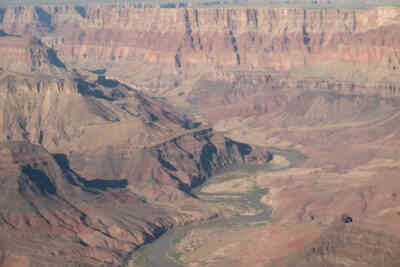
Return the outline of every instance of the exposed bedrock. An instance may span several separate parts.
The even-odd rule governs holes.
[[[2,266],[67,266],[73,264],[85,263],[89,266],[95,266],[99,264],[110,264],[118,260],[115,252],[124,253],[154,237],[157,233],[169,226],[175,219],[164,216],[161,220],[162,212],[159,219],[144,214],[140,220],[136,219],[132,215],[137,210],[149,209],[138,196],[126,190],[126,186],[122,185],[112,187],[109,182],[102,188],[89,183],[71,170],[59,165],[52,155],[40,145],[35,145],[25,142],[7,142],[0,144],[1,166],[0,180],[4,192],[0,200],[1,209],[0,216],[2,251]],[[123,215],[125,219],[123,225],[116,218],[120,208],[131,211]],[[106,212],[108,205],[114,205],[114,213]],[[66,260],[64,255],[75,256]],[[117,209],[116,206],[126,205]]]
[[[355,81],[345,81],[324,79],[304,78],[297,79],[294,75],[286,74],[244,71],[240,72],[230,71],[232,72],[220,72],[216,75],[205,75],[196,81],[191,91],[188,95],[188,101],[202,112],[208,120],[214,123],[223,120],[228,121],[233,118],[254,118],[254,126],[277,127],[313,125],[376,119],[399,108],[398,100],[400,91],[396,82],[383,81],[378,83],[360,85]]]
[[[171,226],[206,219],[216,215],[209,213],[182,214],[176,210],[157,208],[150,203],[168,201],[179,205],[184,199],[188,203],[195,201],[190,194],[191,188],[221,169],[244,164],[265,164],[271,157],[270,153],[249,145],[236,142],[216,133],[210,128],[188,129],[184,116],[174,111],[167,105],[125,86],[119,84],[112,88],[121,93],[115,94],[98,84],[87,83],[85,87],[78,86],[82,81],[67,76],[63,79],[38,75],[32,76],[3,71],[1,75],[0,96],[1,105],[0,182],[5,192],[0,199],[0,218],[1,240],[9,244],[4,252],[6,263],[16,261],[21,266],[67,266],[79,264],[116,266],[121,262],[121,257],[136,247],[154,239]]]
[[[58,73],[65,70],[65,66],[57,56],[55,51],[45,45],[37,38],[29,36],[10,35],[0,30],[0,53],[1,57],[0,62],[0,68],[18,72],[35,72]]]
[[[375,231],[369,227],[358,222],[342,221],[336,221],[316,240],[310,244],[303,250],[266,266],[271,267],[284,267],[296,266],[301,267],[305,266],[310,267],[324,266],[329,267],[350,266],[354,267],[359,266],[365,267],[374,266],[398,266],[400,263],[398,257],[400,241],[398,238],[384,233]]]
[[[118,82],[87,82],[78,75],[67,74],[62,78],[43,75],[24,75],[6,71],[0,71],[0,142],[23,141],[42,145],[52,153],[64,154],[70,163],[70,167],[80,175],[90,180],[101,179],[111,180],[116,179],[127,179],[128,184],[136,184],[147,187],[153,194],[145,196],[152,200],[155,192],[163,197],[176,199],[184,197],[184,192],[190,193],[190,188],[213,174],[220,169],[234,165],[252,163],[267,163],[270,153],[245,144],[237,143],[218,134],[208,127],[193,128],[190,120],[167,104]]]
[[[98,5],[82,6],[64,5],[65,6],[11,7],[6,9],[0,26],[7,33],[19,34],[32,32],[58,51],[61,58],[68,61],[76,59],[87,60],[99,59],[116,61],[134,56],[142,58],[149,62],[185,70],[201,66],[215,66],[248,68],[271,68],[282,70],[329,61],[341,61],[366,64],[377,64],[388,70],[397,71],[399,62],[398,49],[400,43],[399,8],[385,7],[365,10],[281,8],[274,9],[262,8],[249,8],[147,9]]]

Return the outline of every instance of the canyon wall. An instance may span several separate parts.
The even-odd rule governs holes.
[[[191,188],[221,169],[249,163],[263,164],[271,159],[271,154],[265,150],[229,139],[207,127],[194,128],[188,118],[160,99],[155,98],[117,81],[104,78],[89,82],[77,71],[67,71],[75,61],[93,66],[99,63],[127,64],[123,71],[133,77],[132,71],[147,72],[135,65],[138,60],[159,67],[164,71],[184,78],[200,72],[184,96],[212,122],[226,119],[256,116],[254,122],[247,120],[248,125],[268,129],[279,127],[340,125],[381,118],[398,110],[398,103],[387,98],[397,97],[400,92],[397,80],[400,61],[400,9],[390,7],[363,10],[280,8],[148,9],[94,5],[86,6],[62,5],[0,8],[0,142],[8,142],[0,147],[0,182],[8,189],[2,204],[0,231],[5,234],[11,251],[19,251],[33,261],[32,266],[56,265],[61,263],[118,266],[126,254],[134,248],[153,239],[173,225],[207,218],[211,214],[190,215],[150,205],[164,203],[177,205],[196,202],[190,197]],[[376,138],[374,134],[366,133],[362,136],[346,132],[338,140],[348,140],[350,135],[359,142]],[[301,133],[302,137],[295,141],[308,149],[305,138],[316,139],[314,135]],[[55,56],[66,62],[66,68],[52,61]],[[386,135],[393,140],[398,136],[395,122],[388,129],[395,128],[393,135]],[[337,73],[353,74],[342,79],[329,76]],[[340,159],[357,158],[352,154],[344,155],[340,146]],[[351,241],[344,239],[336,242],[340,248]],[[380,96],[358,96],[359,92],[376,94]],[[36,179],[39,174],[48,179],[41,183]],[[37,251],[37,243],[45,244],[41,252]],[[319,79],[308,78],[307,69]],[[366,73],[370,78],[365,80],[359,73]],[[292,192],[301,193],[301,186]],[[327,153],[332,154],[332,149],[323,149]],[[160,73],[149,73],[157,78]],[[324,243],[315,246],[325,248]]]
[[[0,67],[10,70],[20,72],[39,72],[56,73],[66,68],[64,64],[59,60],[54,50],[47,47],[39,40],[36,38],[28,36],[24,36],[8,35],[0,30]]]
[[[2,234],[2,242],[8,244],[2,247],[4,255],[1,266],[98,266],[103,264],[109,266],[116,266],[119,258],[114,252],[127,253],[135,247],[153,239],[173,223],[179,223],[183,218],[168,216],[160,210],[156,212],[159,217],[151,215],[152,208],[144,203],[133,193],[126,189],[126,183],[117,180],[111,181],[99,180],[95,183],[91,183],[80,177],[66,166],[60,165],[61,161],[59,156],[55,157],[49,153],[41,145],[34,145],[24,142],[8,142],[0,144],[0,164],[1,170],[0,179],[4,193],[0,202],[1,210],[0,214],[1,218],[0,227]],[[136,217],[140,213],[140,220]],[[144,211],[150,211],[150,215]]]
[[[0,183],[6,192],[0,202],[0,239],[7,243],[4,262],[7,267],[10,261],[17,261],[19,266],[75,266],[81,264],[87,266],[119,266],[125,256],[134,249],[152,240],[172,226],[216,217],[216,212],[181,212],[171,205],[199,202],[191,194],[191,189],[219,170],[243,164],[265,164],[271,157],[270,152],[245,144],[236,142],[206,127],[195,128],[187,118],[167,104],[116,81],[104,79],[93,82],[85,81],[79,74],[66,71],[53,76],[39,72],[18,73],[8,70],[0,70]],[[170,207],[159,206],[167,201]]]
[[[203,66],[224,67],[233,67],[243,69],[269,68],[284,70],[332,61],[342,61],[357,64],[378,65],[388,71],[397,71],[399,67],[399,22],[400,8],[384,7],[364,10],[281,8],[272,9],[264,8],[219,8],[157,9],[103,6],[79,6],[65,5],[67,6],[13,7],[2,9],[3,15],[0,20],[0,26],[5,32],[14,34],[31,33],[40,37],[51,47],[55,48],[63,60],[102,60],[119,61],[130,57],[141,58],[150,63],[160,64],[176,70],[186,70]]]
[[[64,155],[71,163],[70,167],[80,175],[90,180],[103,179],[126,179],[134,186],[157,185],[147,196],[153,195],[154,191],[161,196],[175,199],[182,198],[183,191],[190,192],[191,187],[201,182],[219,169],[233,165],[251,163],[265,163],[269,158],[269,153],[225,138],[208,127],[194,128],[195,123],[166,103],[112,80],[101,80],[94,82],[87,82],[77,74],[65,72],[63,78],[35,73],[20,74],[0,69],[0,142],[21,141],[42,145],[52,153]]]

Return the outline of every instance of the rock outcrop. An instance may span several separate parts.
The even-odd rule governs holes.
[[[112,74],[113,80],[100,75],[90,81],[80,73],[80,67],[93,75],[100,62],[117,70],[130,81],[149,80],[149,90],[164,86],[161,80],[166,78],[171,83],[154,94],[184,97],[211,122],[246,118],[245,125],[265,129],[264,142],[272,138],[275,130],[280,131],[313,156],[311,146],[318,142],[331,145],[309,163],[313,167],[322,162],[334,169],[325,156],[337,157],[344,169],[350,161],[358,160],[352,167],[372,159],[371,149],[343,154],[348,145],[338,146],[341,141],[366,144],[375,139],[396,144],[399,135],[396,127],[399,90],[400,9],[387,7],[362,10],[283,8],[199,8],[159,9],[120,7],[109,5],[54,5],[0,8],[0,143],[0,182],[8,190],[0,200],[0,241],[4,239],[10,246],[2,255],[6,262],[14,260],[33,266],[83,265],[88,266],[116,266],[134,248],[153,239],[173,225],[208,218],[203,214],[198,217],[178,212],[172,205],[197,201],[191,197],[191,188],[222,169],[244,164],[263,164],[272,157],[268,151],[227,138],[210,127],[195,123],[161,98],[152,97],[136,88],[125,84]],[[372,254],[368,246],[381,237],[368,233],[371,239],[362,240],[368,248],[348,240],[347,235],[354,239],[366,231],[344,226],[346,236],[333,237],[335,245],[334,255],[342,255],[339,247],[346,247],[346,243]],[[300,256],[313,262],[315,257],[327,266],[333,263],[325,247],[331,248],[330,236],[315,245],[317,249]],[[282,200],[276,213],[290,220],[294,217],[307,217],[305,211],[291,213],[290,205]],[[295,204],[302,205],[303,187],[299,186],[285,192]],[[344,187],[337,194],[345,204],[354,203],[353,195],[344,197],[350,189],[340,180]],[[294,132],[297,126],[301,131],[321,127],[328,132]],[[328,200],[332,197],[321,189],[317,199]],[[354,134],[351,130],[352,124],[366,126]],[[319,215],[324,216],[327,204],[322,202]],[[390,145],[390,157],[396,153],[395,146]],[[147,72],[147,66],[157,68],[157,72]],[[377,155],[381,143],[373,144]],[[345,260],[353,260],[355,256],[345,254]],[[394,243],[388,242],[383,245],[391,248]],[[278,177],[276,184],[285,181]],[[370,261],[370,266],[381,263]]]
[[[27,72],[37,72],[56,73],[65,70],[65,66],[58,58],[55,51],[45,46],[40,40],[33,37],[23,36],[9,35],[3,32],[2,35],[0,31],[0,67],[7,70],[26,73]]]
[[[16,34],[31,33],[41,36],[46,43],[57,50],[63,60],[108,60],[118,61],[131,57],[143,58],[150,63],[160,64],[178,70],[189,70],[200,66],[231,67],[243,69],[268,68],[282,70],[333,61],[342,61],[357,64],[378,64],[391,71],[395,71],[399,68],[398,64],[397,49],[400,41],[399,37],[398,17],[400,9],[393,7],[386,7],[364,10],[281,8],[271,9],[265,8],[163,9],[146,9],[100,5],[80,6],[61,6],[21,7],[7,8],[0,26],[6,32]]]
[[[216,133],[210,128],[195,128],[196,124],[164,102],[114,80],[103,78],[90,82],[77,72],[70,72],[66,69],[54,75],[34,69],[13,71],[8,68],[0,70],[0,182],[6,192],[0,200],[0,236],[9,244],[3,253],[7,264],[14,259],[22,266],[67,266],[81,264],[88,266],[117,266],[130,251],[155,238],[173,225],[204,219],[216,214],[183,214],[171,208],[155,208],[152,204],[167,200],[180,206],[180,200],[195,201],[190,194],[191,188],[221,169],[242,164],[265,164],[270,158],[270,153],[242,143],[235,142]],[[47,63],[48,55],[44,54],[43,61]]]
[[[94,266],[99,264],[115,262],[114,250],[119,250],[121,254],[141,244],[148,238],[153,235],[156,227],[141,228],[139,223],[130,222],[130,232],[122,225],[113,219],[110,213],[105,214],[106,204],[95,207],[100,199],[106,199],[111,202],[117,203],[121,201],[132,204],[140,205],[141,201],[138,197],[124,189],[125,185],[112,187],[104,181],[104,188],[88,183],[72,171],[61,167],[53,157],[41,145],[34,145],[24,142],[9,142],[0,144],[0,180],[2,187],[0,221],[3,262],[7,267],[14,259],[21,266],[58,266],[72,264],[85,263]],[[75,255],[76,259],[68,259],[64,258],[65,253],[71,256]],[[147,223],[144,216],[141,223]],[[126,234],[118,236],[118,231]],[[119,195],[112,197],[111,192]],[[110,231],[114,228],[116,233]],[[41,246],[32,245],[36,243]]]
[[[113,139],[121,138],[127,142],[129,138],[134,144],[150,142],[152,138],[162,137],[170,134],[176,130],[184,129],[185,123],[184,116],[172,110],[169,106],[144,95],[134,89],[113,81],[91,83],[84,80],[78,75],[67,73],[63,76],[33,75],[18,74],[2,70],[0,82],[2,116],[0,122],[2,131],[0,135],[2,141],[11,140],[23,140],[42,144],[51,149],[82,140],[81,143],[91,143],[92,147],[99,145],[116,144]],[[85,133],[91,133],[97,136],[95,140],[83,140]],[[103,135],[95,131],[100,128],[106,129],[107,135]],[[125,133],[113,130],[117,125],[125,129]],[[160,126],[165,130],[160,132]],[[126,131],[131,131],[128,136]]]
[[[216,75],[205,75],[197,80],[187,98],[190,103],[201,111],[208,120],[215,123],[221,120],[228,121],[233,118],[258,118],[253,121],[259,125],[274,127],[279,126],[283,127],[288,126],[313,125],[365,120],[373,119],[398,108],[397,100],[400,95],[398,88],[398,82],[385,81],[361,85],[356,80],[343,81],[321,77],[309,78],[296,78],[294,74],[270,72],[256,72],[248,71],[232,72],[220,72]]]
[[[321,8],[310,9],[298,8],[174,8],[170,9],[150,8],[135,8],[131,6],[95,5],[53,5],[12,7],[2,9],[1,29],[9,35],[33,35],[55,51],[62,61],[79,69],[83,64],[97,68],[99,62],[106,64],[112,77],[138,85],[160,95],[181,93],[171,90],[184,86],[188,80],[195,80],[205,74],[208,79],[217,80],[231,71],[260,71],[271,73],[273,81],[283,86],[302,83],[302,86],[361,93],[370,93],[388,96],[398,95],[400,60],[398,48],[400,44],[399,8],[387,6],[367,9]],[[14,55],[15,60],[6,60],[19,67],[15,62],[28,62],[26,58],[41,58],[31,51],[9,46],[9,39],[17,37],[0,37],[0,46],[6,59]],[[286,77],[285,72],[296,72],[294,76]]]
[[[384,233],[369,229],[363,225],[359,225],[357,223],[350,223],[346,224],[342,222],[336,222],[324,232],[321,237],[308,246],[302,251],[283,259],[279,260],[275,263],[265,266],[284,267],[289,267],[293,266],[300,267],[304,266],[311,267],[324,266],[328,267],[351,266],[360,266],[364,267],[375,266],[385,266],[390,267],[398,266],[400,263],[398,256],[399,252],[400,240],[396,237],[391,236]]]
[[[130,157],[128,156],[121,161],[122,167],[120,177],[126,179],[136,185],[137,190],[136,193],[142,195],[150,200],[162,200],[167,198],[170,200],[179,200],[183,197],[170,190],[171,188],[178,188],[189,194],[193,187],[202,183],[208,178],[214,174],[227,168],[232,168],[241,166],[247,164],[266,164],[271,158],[271,154],[267,151],[247,144],[236,142],[223,136],[222,134],[214,132],[210,127],[206,129],[194,129],[184,134],[175,136],[146,148],[142,151],[136,152]]]
[[[14,258],[20,259],[30,266],[41,266],[79,264],[116,266],[129,251],[153,239],[173,225],[204,219],[212,215],[200,214],[198,218],[160,209],[156,209],[145,202],[188,200],[191,188],[222,168],[251,163],[264,163],[270,157],[270,153],[257,150],[248,145],[236,142],[213,133],[210,128],[191,132],[159,143],[121,159],[121,164],[124,168],[120,176],[113,179],[85,179],[72,169],[66,156],[62,154],[51,155],[41,146],[23,142],[9,142],[0,144],[0,181],[5,191],[1,199],[0,226],[1,239],[9,245],[3,251],[6,263]],[[44,251],[39,251],[30,244],[39,242]],[[110,157],[116,156],[109,149]],[[65,256],[75,258],[66,261]],[[103,164],[113,164],[103,160]]]
[[[168,151],[180,150],[176,143],[186,139],[189,144],[194,142],[199,144],[186,149],[187,153],[200,153],[203,145],[211,144],[215,148],[211,139],[215,135],[211,129],[189,129],[194,125],[190,120],[167,104],[143,94],[132,88],[111,80],[104,80],[93,83],[87,82],[78,75],[67,74],[64,78],[35,75],[31,76],[15,74],[8,71],[2,71],[0,80],[1,102],[0,137],[3,142],[13,140],[26,141],[43,145],[53,153],[65,153],[71,161],[71,166],[83,176],[92,178],[119,177],[127,169],[132,168],[132,160],[139,160],[138,154],[152,155],[155,159],[159,159],[158,151],[166,145],[172,144]],[[244,163],[244,155],[234,153],[230,155],[227,150],[229,146],[235,147],[234,142],[225,144],[221,136],[218,142],[222,143],[224,157],[228,157],[232,160],[240,160]],[[223,167],[223,160],[218,155],[210,161],[218,160],[218,164],[214,164],[216,168]],[[211,170],[203,171],[201,166],[197,175],[202,176],[206,173],[211,174]],[[198,138],[196,136],[202,132],[206,133]],[[199,164],[201,160],[200,156],[196,159]],[[187,178],[185,184],[191,185]],[[269,158],[266,153],[264,159]]]

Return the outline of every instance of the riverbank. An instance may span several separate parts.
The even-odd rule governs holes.
[[[220,215],[215,219],[197,224],[193,224],[175,227],[169,230],[151,243],[145,245],[133,253],[131,258],[125,262],[124,266],[134,266],[175,267],[184,266],[186,262],[190,261],[190,254],[197,253],[206,253],[208,247],[213,247],[211,243],[203,248],[205,241],[201,242],[202,236],[206,237],[214,235],[218,232],[222,238],[223,233],[231,235],[230,230],[240,227],[256,227],[271,222],[273,218],[271,217],[272,209],[262,203],[261,199],[268,194],[268,188],[261,188],[256,185],[256,178],[266,172],[273,172],[286,170],[305,160],[305,156],[293,150],[283,150],[275,148],[265,148],[273,153],[273,159],[265,166],[237,166],[228,170],[223,171],[209,179],[203,184],[195,188],[193,192],[200,200],[208,205],[209,209]]]

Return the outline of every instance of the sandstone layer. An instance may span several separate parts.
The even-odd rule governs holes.
[[[56,49],[63,60],[108,60],[119,61],[131,57],[142,58],[151,63],[160,64],[179,71],[201,66],[232,67],[245,69],[270,68],[281,70],[311,65],[329,61],[342,61],[354,64],[375,64],[386,70],[394,71],[398,70],[397,49],[399,42],[397,37],[399,8],[385,7],[363,10],[342,10],[331,8],[321,9],[284,8],[270,9],[266,8],[164,9],[144,9],[95,5],[83,6],[62,6],[22,7],[5,9],[0,26],[5,32],[15,34],[32,33],[43,38],[48,45]]]
[[[51,49],[42,44],[40,40],[30,37],[10,36],[5,33],[2,37],[0,32],[0,49],[1,59],[0,66],[4,69],[21,72],[48,72],[48,73],[60,71],[58,68],[63,69],[65,68],[64,64],[58,59],[55,52]]]
[[[75,266],[81,264],[88,266],[118,266],[128,254],[145,243],[151,241],[172,226],[217,216],[209,212],[182,212],[179,207],[187,203],[199,204],[191,194],[191,188],[221,169],[242,164],[265,164],[270,158],[270,153],[252,146],[234,141],[214,132],[212,128],[198,125],[166,103],[119,82],[101,77],[91,82],[75,71],[71,72],[62,65],[52,64],[49,53],[42,53],[40,59],[23,62],[25,69],[15,69],[10,64],[0,70],[0,100],[1,104],[0,135],[0,174],[2,189],[5,193],[1,199],[1,240],[7,244],[3,250],[3,266],[15,261],[21,266]],[[25,51],[35,51],[37,45],[42,49],[41,42],[28,42]],[[18,42],[26,37],[15,37]],[[50,67],[41,69],[35,66]]]
[[[71,170],[61,167],[53,156],[39,145],[34,145],[24,142],[9,142],[0,144],[1,162],[1,181],[3,193],[1,200],[1,230],[3,261],[1,266],[8,266],[12,261],[19,266],[73,266],[77,264],[85,264],[89,266],[97,266],[101,264],[111,265],[119,260],[115,253],[116,249],[121,253],[126,253],[134,247],[139,245],[152,236],[156,231],[168,226],[172,221],[154,222],[147,225],[145,214],[140,221],[126,218],[123,225],[107,210],[107,201],[117,205],[126,205],[123,209],[127,209],[129,204],[131,212],[144,203],[140,198],[124,189],[127,183],[119,181],[97,181],[97,184],[90,184]],[[114,206],[114,211],[120,209]]]
[[[249,265],[290,264],[370,266],[398,264],[395,254],[398,244],[399,206],[399,98],[399,29],[400,8],[388,7],[360,10],[351,9],[257,8],[212,8],[148,9],[99,5],[13,6],[0,10],[0,52],[2,56],[0,77],[0,140],[8,143],[2,146],[2,183],[10,189],[3,203],[15,202],[2,213],[5,240],[13,246],[3,253],[8,259],[39,266],[55,264],[119,265],[126,254],[139,245],[153,239],[172,225],[207,218],[210,214],[195,215],[181,212],[184,204],[201,205],[191,194],[191,188],[225,167],[265,163],[272,155],[256,146],[276,146],[300,151],[308,156],[307,162],[290,171],[257,176],[257,185],[271,190],[264,202],[272,207],[277,224],[246,233],[248,242],[242,243],[243,234],[226,246],[225,258],[219,259],[215,266]],[[345,213],[352,217],[354,225],[328,228],[337,216]],[[67,67],[51,61],[54,50]],[[62,243],[53,233],[65,235],[68,242]],[[193,121],[192,114],[214,126]],[[213,128],[226,132],[230,139],[216,132]],[[167,101],[186,111],[185,116]],[[15,140],[37,144],[9,143]],[[38,181],[36,173],[48,179]],[[42,251],[30,251],[36,245]]]
[[[338,86],[381,94],[388,94],[380,91],[382,86],[397,93],[399,73],[399,8],[389,6],[366,9],[347,9],[325,8],[316,9],[294,8],[179,8],[167,9],[104,5],[54,5],[50,6],[28,6],[3,8],[0,27],[7,34],[29,34],[41,39],[47,46],[55,50],[62,61],[77,68],[88,68],[105,67],[112,77],[134,84],[159,95],[169,95],[186,94],[191,84],[204,74],[208,76],[225,76],[228,70],[260,70],[274,74],[278,71],[298,72],[298,76],[273,75],[274,80],[292,84],[300,79],[312,86]]]

